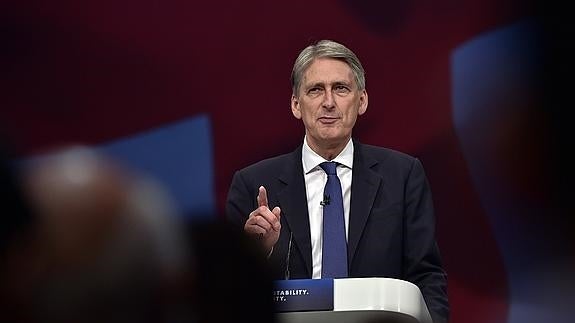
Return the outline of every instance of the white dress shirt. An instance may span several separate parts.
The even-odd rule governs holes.
[[[307,143],[307,137],[305,137],[302,149],[302,160],[305,182],[307,198],[310,227],[312,254],[312,278],[317,279],[321,278],[322,257],[322,244],[323,208],[320,203],[323,199],[324,188],[327,181],[327,175],[319,165],[326,160],[311,149]],[[350,203],[353,161],[354,147],[351,138],[346,146],[338,156],[331,160],[338,163],[336,171],[341,183],[342,191],[346,240],[348,235]]]

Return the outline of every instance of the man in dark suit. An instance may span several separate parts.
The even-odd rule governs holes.
[[[410,281],[420,287],[435,323],[447,321],[449,314],[446,286],[447,281],[435,240],[435,222],[430,189],[421,163],[415,158],[389,149],[366,145],[352,139],[352,130],[357,118],[367,110],[368,102],[363,67],[353,52],[339,43],[325,40],[305,48],[296,59],[292,73],[293,94],[291,100],[291,108],[294,116],[302,120],[306,130],[303,144],[294,152],[261,161],[235,173],[229,192],[226,209],[229,220],[260,241],[271,262],[275,265],[277,278],[388,277]]]

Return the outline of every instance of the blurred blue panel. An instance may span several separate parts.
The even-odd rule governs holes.
[[[516,122],[527,115],[538,99],[537,93],[541,88],[540,70],[542,61],[542,46],[539,27],[531,21],[522,21],[475,38],[453,51],[451,64],[453,117],[455,130],[475,188],[491,224],[503,258],[508,276],[510,297],[509,323],[572,322],[571,310],[575,305],[575,300],[564,286],[573,282],[572,278],[565,279],[560,267],[548,267],[545,243],[553,237],[536,236],[545,212],[536,201],[521,199],[512,178],[501,172],[504,167],[499,164],[504,158],[508,162],[510,155],[522,156],[520,148],[506,145],[507,130],[513,133]],[[558,274],[549,276],[550,269]],[[502,151],[501,147],[515,151]],[[507,154],[503,159],[499,158],[502,154]]]
[[[180,212],[188,217],[198,217],[213,216],[215,212],[215,203],[213,157],[213,146],[210,121],[208,115],[201,115],[196,117],[185,120],[104,144],[99,147],[105,153],[137,171],[150,175],[166,187],[174,199]]]

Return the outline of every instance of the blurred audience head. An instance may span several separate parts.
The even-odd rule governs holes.
[[[0,258],[0,321],[19,322],[207,322],[214,323],[235,321],[273,322],[272,280],[259,246],[223,221],[183,222],[163,187],[150,178],[125,167],[96,150],[85,147],[72,147],[19,163],[19,172],[2,162],[2,189],[14,197],[2,217],[2,224],[8,224],[1,233]]]
[[[95,150],[84,147],[74,147],[26,162],[23,167],[21,184],[34,217],[20,238],[7,244],[4,260],[1,264],[0,295],[5,319],[14,321],[89,322],[118,322],[122,321],[157,322],[169,320],[180,310],[176,300],[179,286],[185,286],[190,263],[187,258],[187,239],[182,233],[168,196],[160,186],[148,178],[130,171]]]

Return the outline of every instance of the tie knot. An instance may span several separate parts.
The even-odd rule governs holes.
[[[337,163],[335,162],[324,162],[320,164],[320,167],[329,175],[337,175],[336,171]]]

